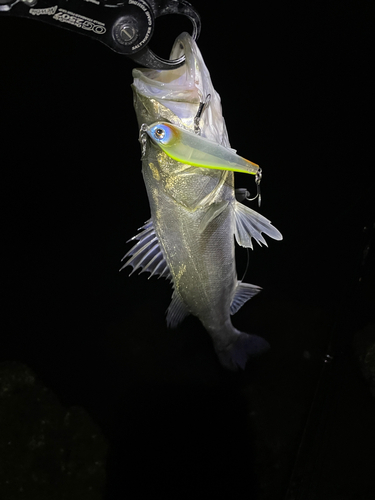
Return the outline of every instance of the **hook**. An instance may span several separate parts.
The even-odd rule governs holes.
[[[261,195],[260,184],[262,177],[262,170],[263,169],[259,168],[255,176],[255,182],[257,186],[257,193],[255,197],[251,198],[250,199],[247,195],[246,199],[249,201],[252,201],[258,198],[258,207],[262,206],[261,205]]]
[[[197,112],[194,118],[194,132],[200,136],[201,132],[199,125],[200,120],[202,115],[205,110],[209,105],[211,100],[211,94],[208,94],[205,101],[203,102],[201,101],[198,108]]]

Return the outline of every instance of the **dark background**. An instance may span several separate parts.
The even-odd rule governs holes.
[[[363,260],[363,251],[371,241],[371,227],[374,222],[374,32],[375,7],[372,1],[351,1],[255,3],[193,2],[203,21],[199,45],[222,103],[232,148],[263,167],[261,212],[284,234],[283,242],[269,241],[269,247],[252,251],[246,281],[262,286],[265,290],[234,317],[235,327],[264,336],[272,345],[271,352],[236,376],[220,368],[207,335],[195,318],[189,318],[175,331],[166,330],[164,314],[172,292],[167,282],[119,273],[120,259],[130,247],[126,242],[150,216],[140,169],[140,148],[130,86],[133,62],[88,38],[25,19],[0,18],[1,75],[2,269],[4,291],[0,359],[24,361],[65,405],[82,405],[100,426],[111,444],[108,466],[108,497],[120,482],[133,499],[139,494],[162,491],[165,497],[181,498],[185,492],[205,491],[210,498],[223,493],[243,498],[280,499],[294,488],[294,498],[364,499],[374,498],[374,399],[357,363],[352,338],[374,321],[374,247]],[[158,21],[151,47],[165,58],[177,34],[191,28],[188,20],[166,17]],[[237,175],[237,186],[254,187],[245,175]],[[246,266],[246,252],[239,252],[239,276]],[[325,363],[327,354],[334,356],[334,363]]]

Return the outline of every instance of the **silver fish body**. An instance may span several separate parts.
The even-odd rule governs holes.
[[[203,168],[181,163],[171,158],[146,138],[142,137],[143,156],[142,171],[151,209],[151,218],[134,238],[137,242],[125,256],[126,261],[123,267],[133,265],[133,272],[138,269],[169,278],[173,286],[172,301],[167,312],[167,324],[173,328],[189,314],[197,316],[211,336],[216,351],[223,366],[230,369],[244,368],[248,357],[260,353],[269,347],[265,340],[257,336],[240,332],[233,327],[230,317],[250,298],[260,291],[259,287],[238,281],[235,264],[235,250],[234,235],[240,245],[252,248],[252,238],[260,244],[266,244],[262,232],[275,239],[282,239],[281,233],[262,216],[235,200],[234,172]],[[201,135],[206,138],[230,149],[225,123],[222,115],[220,97],[214,89],[209,74],[196,43],[188,34],[184,33],[176,41],[171,54],[171,60],[185,53],[186,63],[178,69],[164,71],[147,69],[135,69],[133,88],[135,109],[139,125],[149,125],[158,121],[168,122],[194,132],[194,120],[199,106],[209,93],[211,97],[209,106],[205,109],[199,123]]]

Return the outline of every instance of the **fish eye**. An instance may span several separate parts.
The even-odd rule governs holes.
[[[165,135],[165,130],[164,130],[161,128],[156,128],[155,131],[155,135],[157,139],[163,139]]]

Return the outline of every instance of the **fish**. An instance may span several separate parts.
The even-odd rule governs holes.
[[[198,318],[212,339],[214,349],[222,366],[230,370],[244,369],[249,358],[260,355],[270,347],[263,337],[237,330],[232,324],[231,317],[250,299],[260,292],[261,287],[238,280],[235,261],[235,241],[242,247],[253,248],[253,241],[268,246],[263,234],[275,240],[282,240],[282,234],[263,216],[237,200],[235,195],[234,172],[241,168],[248,173],[256,175],[260,169],[258,165],[238,155],[230,145],[219,94],[214,89],[210,75],[197,44],[188,33],[182,33],[176,40],[171,51],[170,60],[185,55],[185,63],[178,68],[163,70],[144,68],[134,68],[132,86],[135,110],[139,126],[142,155],[142,173],[149,200],[151,216],[131,240],[134,244],[122,259],[124,263],[121,269],[132,266],[131,274],[136,271],[169,279],[173,289],[171,302],[166,312],[167,327],[176,328],[190,313]]]

